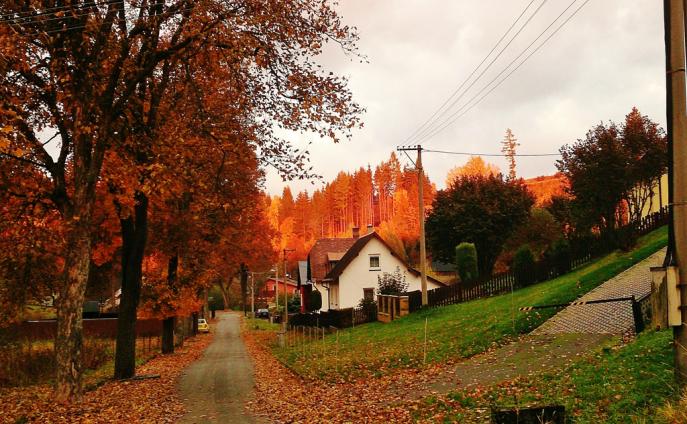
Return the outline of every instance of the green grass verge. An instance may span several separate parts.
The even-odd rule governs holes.
[[[246,317],[245,320],[245,327],[251,330],[270,331],[278,331],[282,328],[280,324],[272,324],[269,320],[254,318]]]
[[[305,377],[340,380],[382,374],[398,367],[418,367],[422,365],[423,353],[424,327],[427,321],[427,359],[429,363],[465,358],[484,351],[490,347],[504,342],[520,334],[529,332],[555,313],[555,309],[545,309],[538,313],[525,314],[517,311],[518,306],[570,302],[665,246],[667,242],[667,229],[663,227],[639,239],[636,249],[629,252],[614,252],[566,275],[518,290],[513,295],[507,294],[460,304],[424,310],[387,324],[376,322],[330,334],[322,341],[298,342],[286,348],[273,347],[275,355],[290,367]]]
[[[430,418],[440,422],[481,422],[492,406],[503,407],[520,407],[557,404],[564,405],[571,422],[590,423],[670,422],[672,418],[665,411],[664,402],[677,400],[679,391],[674,382],[673,365],[672,332],[668,330],[659,332],[649,331],[642,334],[633,342],[621,348],[604,348],[574,363],[557,373],[534,376],[524,376],[487,389],[457,391],[439,399],[428,397],[415,416],[417,420]]]

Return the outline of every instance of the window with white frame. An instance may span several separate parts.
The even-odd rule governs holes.
[[[380,255],[378,254],[373,254],[375,255],[370,255],[369,258],[370,270],[380,270]]]

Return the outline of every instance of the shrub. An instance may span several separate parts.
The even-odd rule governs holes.
[[[615,243],[618,248],[626,252],[632,250],[636,243],[638,238],[638,234],[633,225],[626,225],[615,230]]]
[[[309,311],[310,312],[317,311],[321,309],[322,305],[322,297],[321,293],[317,290],[312,290],[309,295],[308,307]]]
[[[369,310],[374,307],[376,306],[376,301],[373,299],[367,299],[363,298],[359,300],[358,306],[359,308],[363,308],[365,310]]]
[[[558,275],[564,274],[570,271],[572,267],[572,254],[571,247],[568,241],[564,239],[559,239],[552,245],[545,255],[549,262],[555,269]]]
[[[525,286],[535,281],[536,277],[536,272],[534,256],[528,245],[523,245],[515,253],[513,261],[513,272],[515,276],[516,282],[519,286]]]
[[[397,295],[406,292],[408,289],[408,285],[405,274],[401,273],[399,266],[393,273],[384,272],[382,275],[378,276],[378,294],[387,295]]]
[[[288,312],[291,313],[296,313],[300,312],[300,308],[301,304],[300,300],[300,296],[296,295],[295,295],[288,297]]]
[[[455,247],[456,255],[456,266],[461,282],[472,282],[478,278],[478,262],[475,244],[464,242]]]

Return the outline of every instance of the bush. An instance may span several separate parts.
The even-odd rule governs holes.
[[[516,282],[519,286],[525,286],[534,282],[536,278],[536,272],[534,256],[528,245],[523,245],[515,253],[513,261],[513,272],[515,276]]]
[[[317,290],[312,290],[309,295],[308,304],[309,312],[317,311],[321,309],[322,305],[322,297],[321,293]]]
[[[568,241],[564,239],[559,239],[554,243],[546,253],[545,256],[558,275],[564,274],[570,271],[572,267],[572,254],[571,247]]]
[[[408,289],[408,285],[405,274],[402,274],[399,267],[392,273],[384,272],[382,275],[378,276],[378,294],[387,295],[397,295],[406,292]]]
[[[288,312],[291,313],[296,313],[300,312],[301,303],[300,300],[300,296],[298,295],[295,295],[288,297]]]
[[[465,283],[475,281],[478,277],[478,262],[475,244],[464,242],[455,247],[456,255],[456,263],[457,271],[461,281]]]
[[[368,311],[372,308],[376,306],[376,301],[373,299],[369,299],[361,298],[358,304],[358,307]]]
[[[633,225],[626,225],[615,230],[615,245],[620,249],[626,252],[630,251],[635,245],[638,239],[638,233]]]

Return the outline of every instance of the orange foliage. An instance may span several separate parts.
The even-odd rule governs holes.
[[[454,180],[463,176],[468,176],[483,175],[481,176],[495,175],[499,174],[501,171],[496,165],[486,162],[479,156],[471,156],[469,160],[464,165],[455,167],[450,170],[449,171],[446,178],[446,187],[451,186]]]
[[[566,196],[566,190],[569,185],[567,178],[561,173],[557,173],[549,176],[541,176],[524,180],[525,184],[530,192],[534,194],[535,198],[535,206],[540,207],[545,205],[550,202],[552,197],[557,196]]]
[[[359,227],[364,234],[368,225],[372,225],[379,230],[381,235],[403,255],[417,243],[419,232],[418,211],[418,185],[417,174],[413,168],[403,168],[393,152],[389,159],[376,166],[373,173],[371,167],[361,168],[351,174],[341,171],[335,179],[310,195],[306,192],[297,193],[295,201],[289,188],[285,188],[281,196],[272,196],[268,211],[268,220],[276,234],[273,240],[273,246],[278,249],[287,248],[295,249],[295,254],[290,256],[294,259],[304,259],[317,238],[330,237],[350,237],[352,227]],[[436,193],[436,187],[425,177],[424,198],[426,210],[430,208]]]

